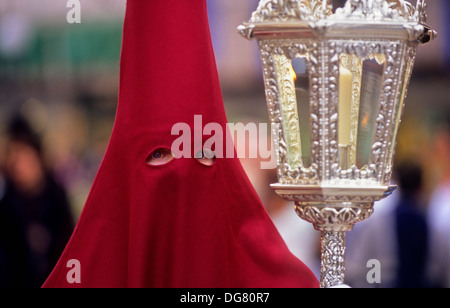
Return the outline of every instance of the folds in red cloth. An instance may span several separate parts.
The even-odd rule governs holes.
[[[160,166],[147,165],[146,160],[150,153],[159,148],[170,149],[177,136],[170,135],[173,125],[180,122],[194,127],[194,115],[201,115],[203,124],[214,122],[226,129],[226,119],[210,35],[205,0],[128,0],[125,20],[121,62],[119,102],[112,136],[106,153],[76,228],[66,248],[44,287],[163,287],[248,288],[317,287],[318,283],[311,271],[299,260],[290,253],[262,205],[237,158],[217,158],[213,166],[204,166],[193,158],[173,159],[170,163]]]

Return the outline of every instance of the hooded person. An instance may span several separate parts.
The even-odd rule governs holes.
[[[303,263],[291,254],[270,219],[237,158],[223,158],[224,154],[211,155],[227,145],[218,141],[202,155],[198,155],[198,139],[192,138],[173,127],[190,128],[191,137],[202,133],[208,123],[216,123],[225,133],[227,120],[223,104],[208,23],[206,0],[127,0],[121,61],[119,100],[114,128],[106,153],[76,228],[57,265],[43,287],[174,287],[203,288],[318,287],[317,279]],[[182,137],[190,141],[173,146]],[[204,141],[209,138],[203,136],[200,141],[206,148]]]

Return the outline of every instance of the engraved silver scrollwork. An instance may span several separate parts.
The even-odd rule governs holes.
[[[426,23],[427,21],[427,13],[426,11],[427,5],[425,1],[426,0],[417,0],[416,9],[416,13],[415,13],[417,17],[416,17],[419,22],[422,23]]]
[[[330,232],[326,231],[321,233],[321,288],[327,288],[344,284],[345,272],[345,260],[346,240],[346,236],[345,232]]]
[[[414,21],[418,21],[418,15],[416,14],[416,10],[412,4],[407,1],[401,0],[350,0],[346,2],[345,7],[337,9],[335,14],[331,19],[343,19],[343,18],[355,20],[393,20]]]
[[[257,9],[253,14],[250,21],[255,23],[268,21],[277,22],[285,22],[291,20],[316,21],[322,19],[331,14],[331,6],[326,1],[318,0],[301,0],[297,1],[293,0],[261,0]]]
[[[383,84],[379,102],[379,113],[377,117],[375,136],[372,148],[372,152],[368,166],[363,170],[357,168],[353,166],[348,170],[341,170],[337,167],[338,157],[333,157],[334,166],[333,173],[337,178],[351,180],[367,180],[372,179],[377,183],[388,185],[390,178],[386,182],[386,172],[391,175],[392,160],[393,152],[393,136],[398,128],[399,117],[397,112],[403,109],[403,97],[406,93],[402,92],[401,86],[409,81],[410,73],[405,72],[406,67],[413,65],[411,63],[414,59],[408,51],[408,47],[403,42],[390,40],[380,41],[357,41],[334,41],[330,42],[330,49],[333,49],[337,54],[354,55],[359,59],[367,59],[376,54],[385,55],[385,67],[383,77]],[[335,68],[338,64],[338,59],[330,62],[330,69]]]
[[[280,184],[316,184],[320,181],[357,180],[367,180],[384,185],[388,184],[386,174],[391,175],[392,153],[392,136],[395,135],[399,120],[398,113],[404,108],[398,105],[404,101],[400,96],[407,94],[402,91],[401,85],[408,82],[411,71],[405,72],[413,64],[405,64],[404,57],[411,57],[405,63],[413,62],[412,52],[400,42],[386,41],[331,41],[326,45],[315,42],[306,42],[299,43],[292,40],[265,40],[260,42],[260,47],[264,70],[267,100],[270,118],[273,123],[278,124],[282,127],[278,152],[280,158],[279,173]],[[354,55],[359,59],[369,58],[374,54],[386,55],[386,61],[380,106],[372,152],[370,162],[364,170],[352,166],[347,170],[341,170],[339,163],[337,136],[337,104],[331,104],[327,102],[337,102],[339,64],[339,54]],[[281,85],[278,75],[275,55],[284,55],[287,59],[291,59],[298,54],[309,54],[311,89],[310,97],[311,105],[311,152],[313,164],[310,168],[302,168],[298,163],[292,164],[289,158],[289,149],[298,148],[296,138],[287,140],[286,133],[290,132],[289,128],[298,127],[298,116],[289,117],[287,123],[283,118],[283,108],[281,94],[286,95],[286,91],[281,91],[280,87],[291,88],[288,79],[282,79],[287,85]],[[405,80],[399,79],[398,75],[406,76]]]
[[[317,54],[317,44],[305,42],[301,44],[297,44],[291,41],[260,41],[260,46],[261,56],[264,68],[264,76],[268,109],[270,118],[272,123],[282,128],[279,134],[279,142],[277,149],[279,162],[278,169],[278,176],[280,183],[287,184],[317,184],[318,180],[317,168],[317,164],[313,163],[310,168],[305,168],[298,163],[298,159],[290,160],[290,155],[293,150],[298,151],[299,147],[296,138],[290,138],[287,134],[289,128],[298,127],[298,117],[294,114],[286,119],[283,115],[282,93],[279,89],[283,88],[287,89],[292,87],[290,79],[279,79],[278,75],[282,72],[277,72],[277,56],[284,56],[288,59],[292,60],[297,54],[308,54],[311,64],[312,86],[313,89],[318,88],[317,83],[320,79],[314,65],[318,61],[314,58]],[[318,115],[314,115],[311,120],[312,122],[312,136],[319,135]],[[317,143],[312,145],[312,153],[313,161],[317,161],[318,150]],[[288,83],[285,85],[280,85],[280,81]],[[291,155],[297,157],[298,153]],[[289,104],[296,104],[296,101]],[[318,111],[312,111],[313,114]]]
[[[321,287],[326,288],[344,284],[345,266],[346,232],[350,231],[355,223],[368,218],[373,212],[373,208],[372,204],[363,204],[360,206],[351,206],[345,207],[338,206],[334,207],[306,206],[299,204],[296,207],[296,212],[301,218],[314,224],[314,227],[321,232]]]
[[[333,206],[329,205],[313,205],[298,203],[296,203],[295,209],[298,216],[303,219],[313,224],[316,229],[320,231],[345,232],[352,231],[354,224],[367,219],[373,214],[373,203],[349,204],[351,203],[338,203]]]
[[[373,212],[373,204],[368,203],[359,205],[348,203],[337,204],[336,207],[315,205],[303,205],[300,203],[296,203],[296,212],[300,218],[312,223],[317,230],[321,231],[321,287],[326,288],[344,284],[345,266],[346,232],[351,231],[354,224],[370,217]]]
[[[418,1],[417,7],[414,7],[410,2],[403,0],[349,0],[343,8],[339,8],[333,16],[332,13],[332,7],[328,0],[262,0],[257,9],[252,15],[250,22],[255,23],[271,21],[272,22],[284,22],[292,20],[313,21],[323,20],[330,16],[331,19],[339,18],[385,20],[383,19],[426,22],[426,3],[422,0]]]

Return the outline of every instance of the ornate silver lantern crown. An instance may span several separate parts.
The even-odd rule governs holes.
[[[354,224],[372,215],[374,202],[391,194],[395,187],[390,186],[397,135],[418,44],[430,42],[437,34],[426,22],[425,0],[418,0],[415,6],[404,0],[348,0],[345,6],[334,10],[329,0],[262,0],[250,20],[237,29],[244,37],[257,39],[261,53],[269,114],[272,123],[276,128],[278,175],[279,183],[272,185],[279,196],[296,203],[296,212],[302,218],[313,223],[316,229],[322,231],[322,286],[331,286],[343,282],[343,265],[345,245],[345,232],[351,230]]]
[[[343,8],[338,8],[334,14],[332,14],[332,6],[329,1],[325,0],[261,0],[257,9],[253,14],[248,24],[239,27],[239,31],[246,30],[250,23],[281,22],[295,22],[302,21],[311,22],[330,19],[339,19],[344,20],[349,19],[354,20],[391,21],[425,23],[427,18],[426,13],[426,4],[424,0],[418,0],[415,8],[409,1],[399,0],[348,0]],[[249,37],[244,31],[243,35]]]

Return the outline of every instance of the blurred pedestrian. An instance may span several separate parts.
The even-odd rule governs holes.
[[[426,218],[422,192],[423,177],[421,167],[414,163],[403,162],[396,169],[395,180],[399,187],[392,196],[376,203],[374,215],[366,221],[356,224],[353,231],[348,233],[347,242],[346,265],[346,283],[353,287],[367,288],[371,287],[390,288],[421,288],[430,287],[427,275],[427,268],[429,261],[429,230]],[[368,265],[370,260],[378,260],[380,265],[379,271],[380,277],[380,282],[372,282],[366,278],[371,269]]]
[[[7,132],[7,144],[3,167],[5,182],[5,189],[0,201],[0,287],[40,287],[56,263],[66,244],[73,230],[73,220],[68,199],[65,190],[55,179],[45,164],[43,158],[40,140],[23,117],[18,116],[12,122]]]
[[[425,214],[425,206],[423,202],[422,190],[423,184],[423,175],[421,167],[415,164],[409,163],[405,163],[397,168],[397,175],[399,182],[401,195],[395,211],[395,215],[398,265],[397,270],[397,278],[394,286],[398,288],[422,288],[429,287],[427,275],[427,265],[429,254],[429,231]]]
[[[437,180],[437,184],[431,195],[428,213],[428,218],[431,234],[431,260],[429,269],[432,282],[434,287],[441,287],[450,288],[450,159],[450,113],[445,120],[436,121],[439,123],[434,134],[432,150],[434,163],[438,170]]]

